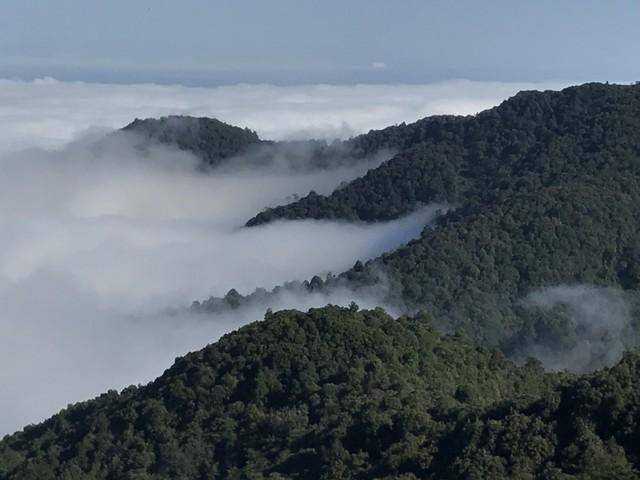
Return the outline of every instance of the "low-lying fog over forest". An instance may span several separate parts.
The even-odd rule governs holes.
[[[424,86],[287,87],[245,86],[206,89],[148,85],[134,86],[93,85],[44,79],[31,82],[2,80],[0,94],[1,145],[0,212],[0,362],[13,367],[1,369],[0,432],[7,433],[25,424],[37,421],[74,401],[86,399],[105,390],[148,381],[159,374],[178,355],[201,347],[227,332],[264,315],[264,306],[207,316],[190,314],[186,308],[192,301],[225,294],[232,287],[244,295],[259,287],[270,289],[285,282],[345,271],[358,260],[367,260],[417,237],[442,205],[425,206],[395,221],[369,224],[312,220],[279,222],[248,230],[243,223],[266,207],[283,204],[312,190],[324,195],[392,156],[390,151],[326,169],[291,167],[276,154],[270,163],[249,169],[239,157],[207,172],[197,168],[199,160],[187,152],[158,144],[142,151],[130,135],[110,135],[111,128],[124,126],[135,118],[168,114],[203,114],[256,130],[262,139],[318,138],[331,140],[432,113],[469,114],[490,106],[528,85],[456,81]],[[348,304],[355,299],[362,307],[373,307],[381,301],[336,290],[328,294],[285,295],[273,301],[276,308],[305,308],[331,303]]]

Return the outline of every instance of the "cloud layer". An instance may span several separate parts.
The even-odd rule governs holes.
[[[254,129],[265,139],[321,137],[344,137],[401,122],[410,122],[431,114],[471,114],[492,106],[523,89],[559,88],[567,84],[555,83],[541,84],[521,83],[479,82],[460,80],[423,85],[352,85],[348,86],[314,85],[283,87],[268,85],[241,85],[210,88],[193,88],[178,86],[93,84],[77,82],[60,82],[50,78],[29,82],[0,79],[0,150],[34,146],[59,147],[87,128],[98,126],[117,129],[133,119],[174,114],[212,116],[233,124]]]
[[[344,180],[358,176],[382,159],[374,159],[357,165],[320,171],[288,170],[281,161],[252,170],[245,167],[236,172],[228,168],[205,174],[196,169],[197,160],[184,152],[156,147],[144,155],[124,137],[96,144],[92,138],[84,138],[58,150],[32,149],[3,155],[0,161],[0,275],[0,381],[2,385],[0,431],[4,433],[42,418],[70,402],[88,398],[104,390],[150,380],[161,373],[176,356],[201,347],[246,322],[262,318],[264,308],[256,307],[210,318],[185,313],[170,315],[165,310],[213,295],[222,295],[233,287],[246,294],[258,287],[271,288],[286,281],[347,269],[356,260],[370,258],[414,238],[435,213],[435,208],[424,209],[406,218],[385,224],[365,225],[311,221],[277,223],[254,229],[241,228],[245,221],[262,208],[313,189],[327,193]],[[308,308],[330,302],[347,303],[352,300],[346,292],[333,292],[332,297],[290,296],[279,299],[279,306]]]

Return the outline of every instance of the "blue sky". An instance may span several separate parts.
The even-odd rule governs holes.
[[[0,7],[0,76],[28,78],[49,75],[64,79],[115,82],[149,82],[195,84],[219,84],[245,82],[263,82],[281,84],[310,83],[421,83],[454,78],[509,81],[578,80],[634,80],[640,78],[640,1],[607,1],[467,1],[291,0],[170,0],[2,0]]]

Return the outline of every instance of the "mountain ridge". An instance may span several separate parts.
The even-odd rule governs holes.
[[[136,119],[124,127],[119,131],[136,134],[146,142],[155,142],[191,152],[202,160],[206,165],[213,166],[228,158],[245,152],[251,147],[262,143],[256,132],[249,129],[233,126],[214,118],[177,115],[171,115],[158,118]]]

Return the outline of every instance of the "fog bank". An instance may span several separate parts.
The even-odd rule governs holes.
[[[358,259],[368,259],[418,236],[423,226],[435,216],[436,207],[423,209],[405,218],[384,224],[365,225],[320,221],[280,222],[248,230],[241,225],[263,207],[285,202],[292,194],[306,195],[310,189],[326,194],[345,180],[358,176],[381,161],[382,157],[327,170],[288,169],[286,163],[275,161],[254,169],[227,164],[225,168],[204,173],[197,168],[199,160],[182,151],[156,146],[142,153],[126,135],[103,140],[103,132],[95,132],[57,150],[34,148],[0,156],[0,295],[0,358],[1,408],[0,434],[42,419],[70,403],[91,397],[105,390],[150,381],[172,363],[174,357],[199,348],[243,324],[263,318],[265,306],[259,305],[215,316],[193,315],[181,309],[179,315],[166,313],[170,307],[188,306],[193,300],[223,295],[232,287],[245,294],[259,287],[271,288],[286,281],[346,270]],[[306,308],[332,303],[347,304],[354,299],[350,292],[336,291],[326,295],[284,295],[276,300],[276,308]],[[376,306],[375,298],[354,298],[364,306]]]

